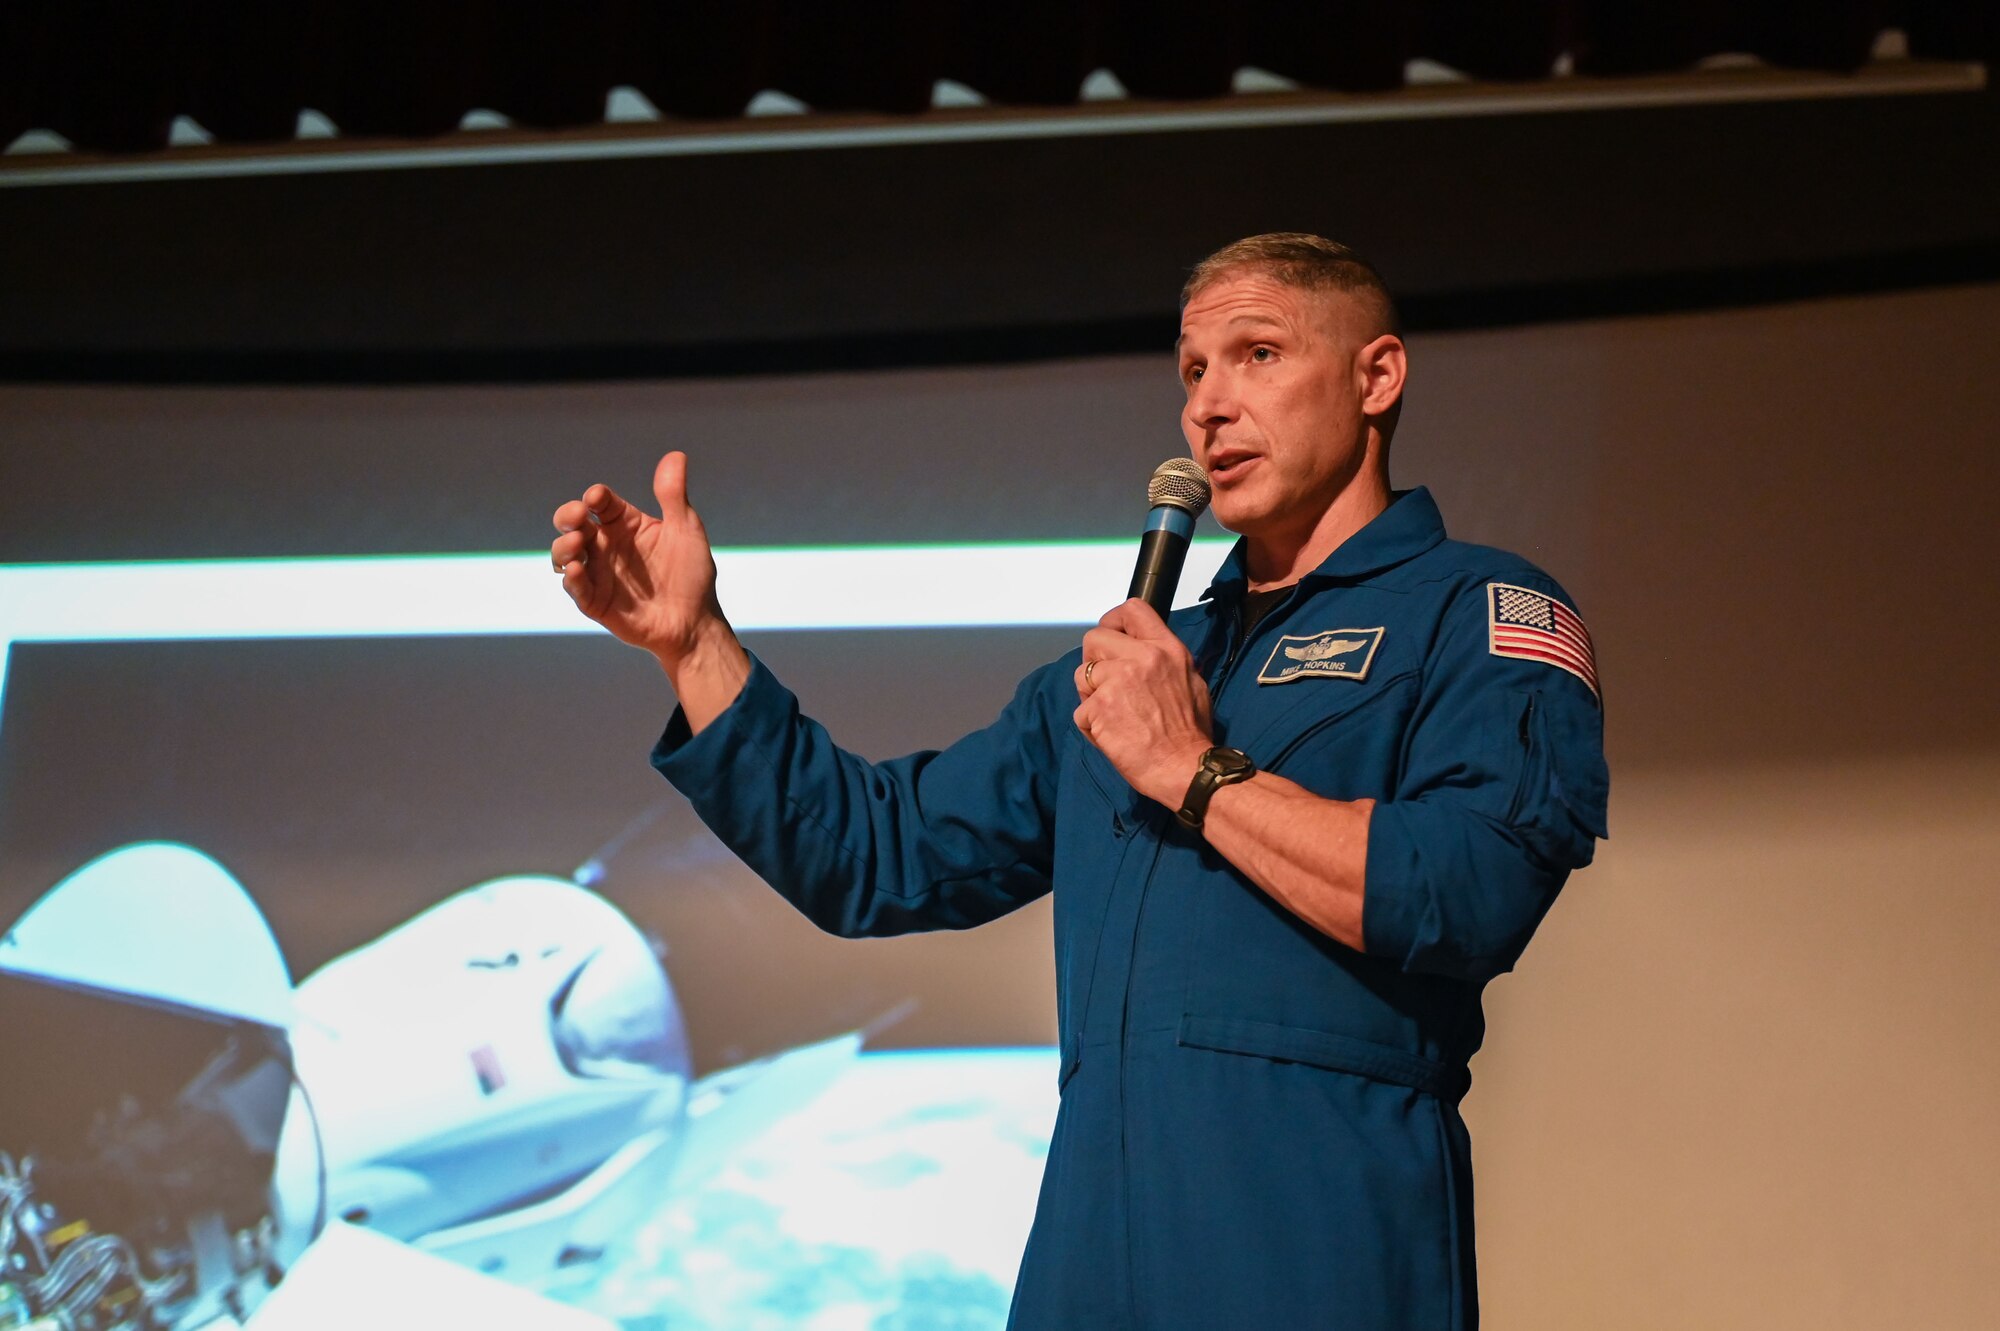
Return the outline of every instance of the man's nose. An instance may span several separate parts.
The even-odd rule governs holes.
[[[1236,406],[1233,393],[1226,374],[1212,371],[1196,381],[1189,396],[1186,414],[1191,423],[1206,428],[1228,423],[1236,417]]]

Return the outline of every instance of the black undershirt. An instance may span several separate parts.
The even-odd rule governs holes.
[[[1259,622],[1271,612],[1293,590],[1293,583],[1260,591],[1247,591],[1240,606],[1241,640],[1247,642]]]

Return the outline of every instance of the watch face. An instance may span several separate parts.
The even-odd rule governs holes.
[[[1216,774],[1225,776],[1252,769],[1252,763],[1247,755],[1236,749],[1218,746],[1208,750],[1203,759],[1203,765]]]

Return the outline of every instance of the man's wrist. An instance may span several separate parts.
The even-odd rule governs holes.
[[[654,653],[669,680],[693,733],[699,733],[735,700],[750,676],[749,656],[725,620],[718,615],[698,629],[693,641],[683,650],[672,652],[657,649]]]
[[[1171,810],[1178,808],[1193,777],[1199,770],[1203,756],[1213,745],[1213,739],[1202,737],[1187,745],[1177,746],[1173,757],[1161,763],[1156,767],[1147,792],[1148,796]]]
[[[739,649],[732,629],[720,615],[705,616],[686,636],[676,636],[662,644],[648,648],[670,679],[685,671],[709,668],[729,658],[732,648]]]

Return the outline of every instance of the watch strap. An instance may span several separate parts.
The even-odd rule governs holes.
[[[1216,790],[1223,786],[1247,780],[1256,774],[1257,769],[1246,753],[1226,746],[1213,746],[1204,753],[1182,803],[1175,816],[1184,827],[1199,831],[1203,825],[1207,808]]]

